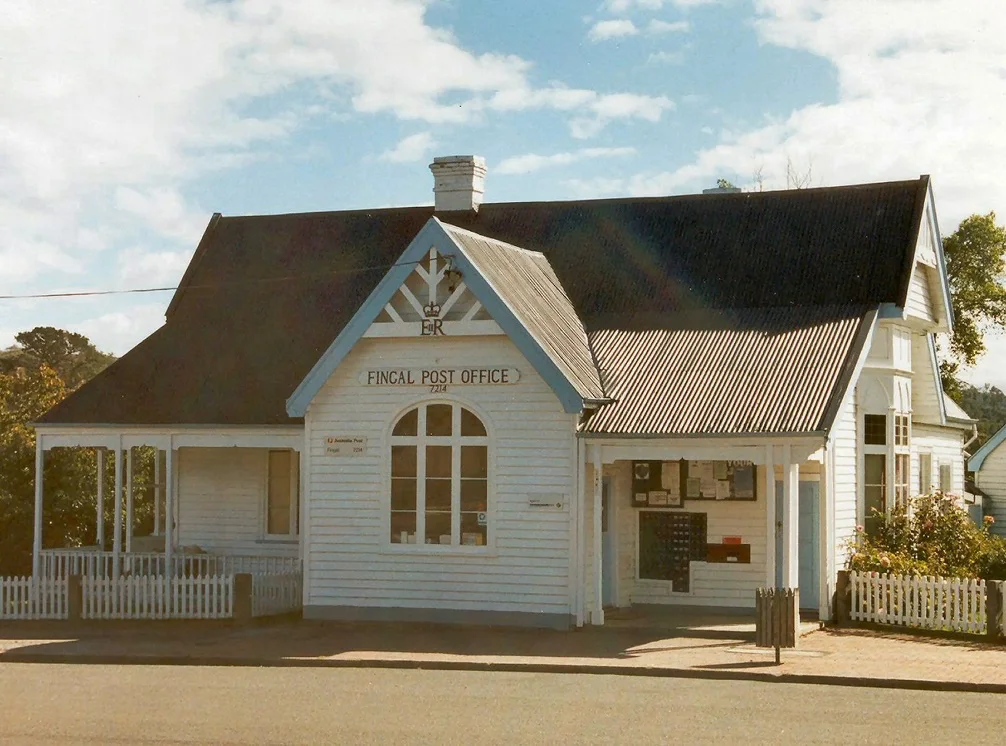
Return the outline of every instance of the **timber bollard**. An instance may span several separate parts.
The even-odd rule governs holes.
[[[986,607],[987,637],[993,640],[998,640],[1003,634],[1004,581],[993,581],[986,581]]]
[[[234,600],[233,617],[236,621],[243,622],[249,622],[252,618],[252,600],[253,586],[252,575],[248,573],[239,573],[234,576]]]
[[[842,570],[837,573],[837,581],[836,585],[834,607],[836,624],[840,626],[848,624],[851,617],[851,600],[849,570]]]

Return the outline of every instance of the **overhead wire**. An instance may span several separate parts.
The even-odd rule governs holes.
[[[0,294],[0,300],[20,300],[87,297],[176,291],[181,288],[188,290],[195,289],[212,289],[231,286],[320,279],[342,275],[359,274],[379,270],[388,270],[401,266],[415,266],[424,260],[367,266],[353,269],[333,270],[329,272],[261,278],[254,278],[208,283],[160,287],[75,291],[22,294]]]

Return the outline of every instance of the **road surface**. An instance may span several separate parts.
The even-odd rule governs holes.
[[[389,744],[422,743],[452,744],[659,743],[978,743],[1000,742],[1006,729],[1006,696],[768,683],[612,676],[359,669],[172,667],[22,664],[0,664],[0,744]]]

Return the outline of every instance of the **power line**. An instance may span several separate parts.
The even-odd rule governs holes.
[[[0,300],[18,300],[64,298],[136,294],[176,291],[181,288],[188,289],[210,289],[241,285],[260,284],[327,278],[342,275],[360,274],[377,270],[387,270],[401,266],[416,266],[421,260],[385,265],[376,265],[347,270],[333,270],[328,272],[265,278],[257,278],[180,286],[117,289],[111,290],[75,291],[47,293],[0,295]]]

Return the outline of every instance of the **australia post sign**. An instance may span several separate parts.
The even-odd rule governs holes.
[[[450,386],[506,385],[516,383],[521,376],[516,368],[502,367],[481,367],[479,368],[393,368],[364,370],[359,377],[360,383],[367,386],[428,386],[432,392],[446,392]]]

